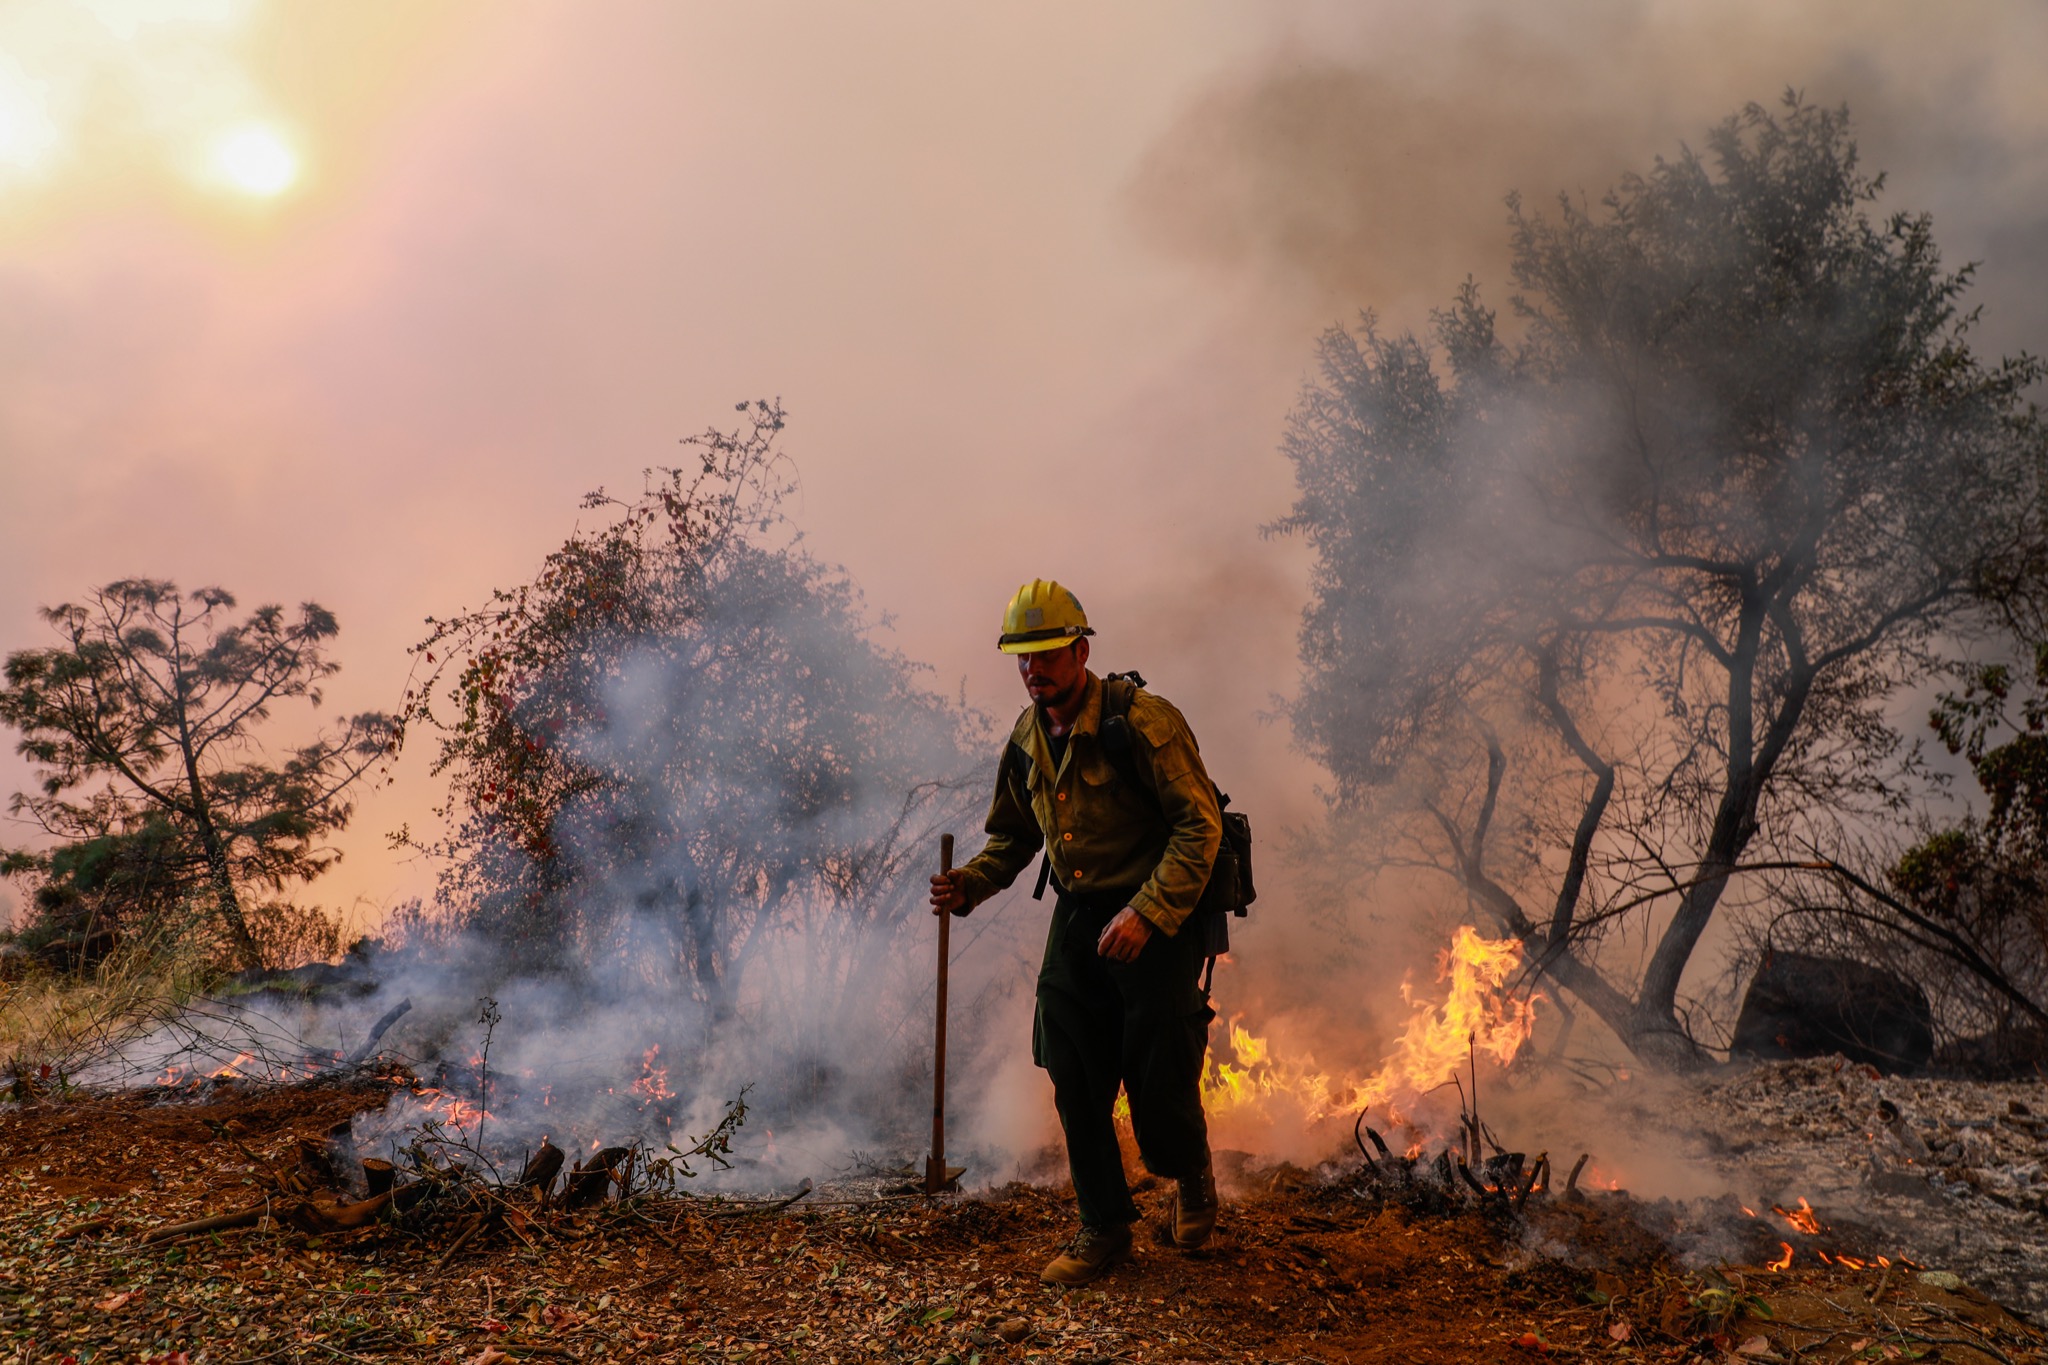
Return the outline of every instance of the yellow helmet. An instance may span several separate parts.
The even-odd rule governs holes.
[[[1076,638],[1093,634],[1081,604],[1070,591],[1053,581],[1035,579],[1019,588],[1006,609],[998,647],[1005,654],[1022,654],[1065,647]]]

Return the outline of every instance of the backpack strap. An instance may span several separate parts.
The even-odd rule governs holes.
[[[1104,699],[1098,731],[1098,741],[1104,753],[1123,780],[1148,796],[1156,806],[1161,806],[1156,789],[1141,780],[1137,768],[1128,716],[1137,690],[1145,686],[1145,680],[1135,669],[1127,672],[1109,674],[1104,679]],[[1215,787],[1212,779],[1211,788],[1217,796],[1219,811],[1229,808],[1230,796]]]
[[[1156,788],[1145,782],[1139,776],[1128,717],[1137,690],[1145,685],[1145,680],[1136,670],[1106,675],[1104,682],[1104,697],[1098,731],[1098,743],[1122,780],[1147,796],[1163,818],[1164,808]],[[1217,957],[1211,953],[1206,955],[1198,986],[1205,1000],[1209,997]],[[1211,788],[1217,795],[1219,812],[1229,805],[1229,797],[1215,788],[1212,781]]]
[[[1156,807],[1160,805],[1156,792],[1140,779],[1133,752],[1128,716],[1137,689],[1144,686],[1144,678],[1135,670],[1107,675],[1104,679],[1104,696],[1097,737],[1105,755],[1122,780],[1148,796]],[[1042,855],[1033,898],[1041,901],[1051,878],[1049,856]],[[1013,740],[1009,745],[1025,762],[1029,761]]]
[[[1137,690],[1145,685],[1142,675],[1133,671],[1108,674],[1104,680],[1104,693],[1097,737],[1104,754],[1124,781],[1151,796],[1155,804],[1159,804],[1156,791],[1139,779],[1128,717]]]

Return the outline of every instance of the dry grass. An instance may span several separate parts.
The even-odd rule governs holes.
[[[132,935],[118,950],[89,972],[74,974],[37,969],[19,981],[0,983],[0,1073],[31,1081],[60,1081],[114,1055],[122,1046],[165,1024],[219,976],[205,935],[189,917],[166,917],[146,932]]]

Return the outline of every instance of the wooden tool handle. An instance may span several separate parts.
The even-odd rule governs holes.
[[[946,1057],[946,1021],[948,1001],[949,932],[951,913],[939,915],[934,1064],[934,1085],[931,1152],[927,1162],[926,1194],[938,1194],[947,1184],[944,1154],[944,1100]],[[942,875],[953,870],[954,835],[946,833],[941,835],[940,854]]]

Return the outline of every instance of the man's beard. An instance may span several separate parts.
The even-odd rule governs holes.
[[[1044,700],[1034,699],[1033,703],[1042,714],[1048,714],[1054,709],[1065,705],[1079,696],[1085,685],[1085,678],[1074,684],[1068,689],[1051,698]]]

